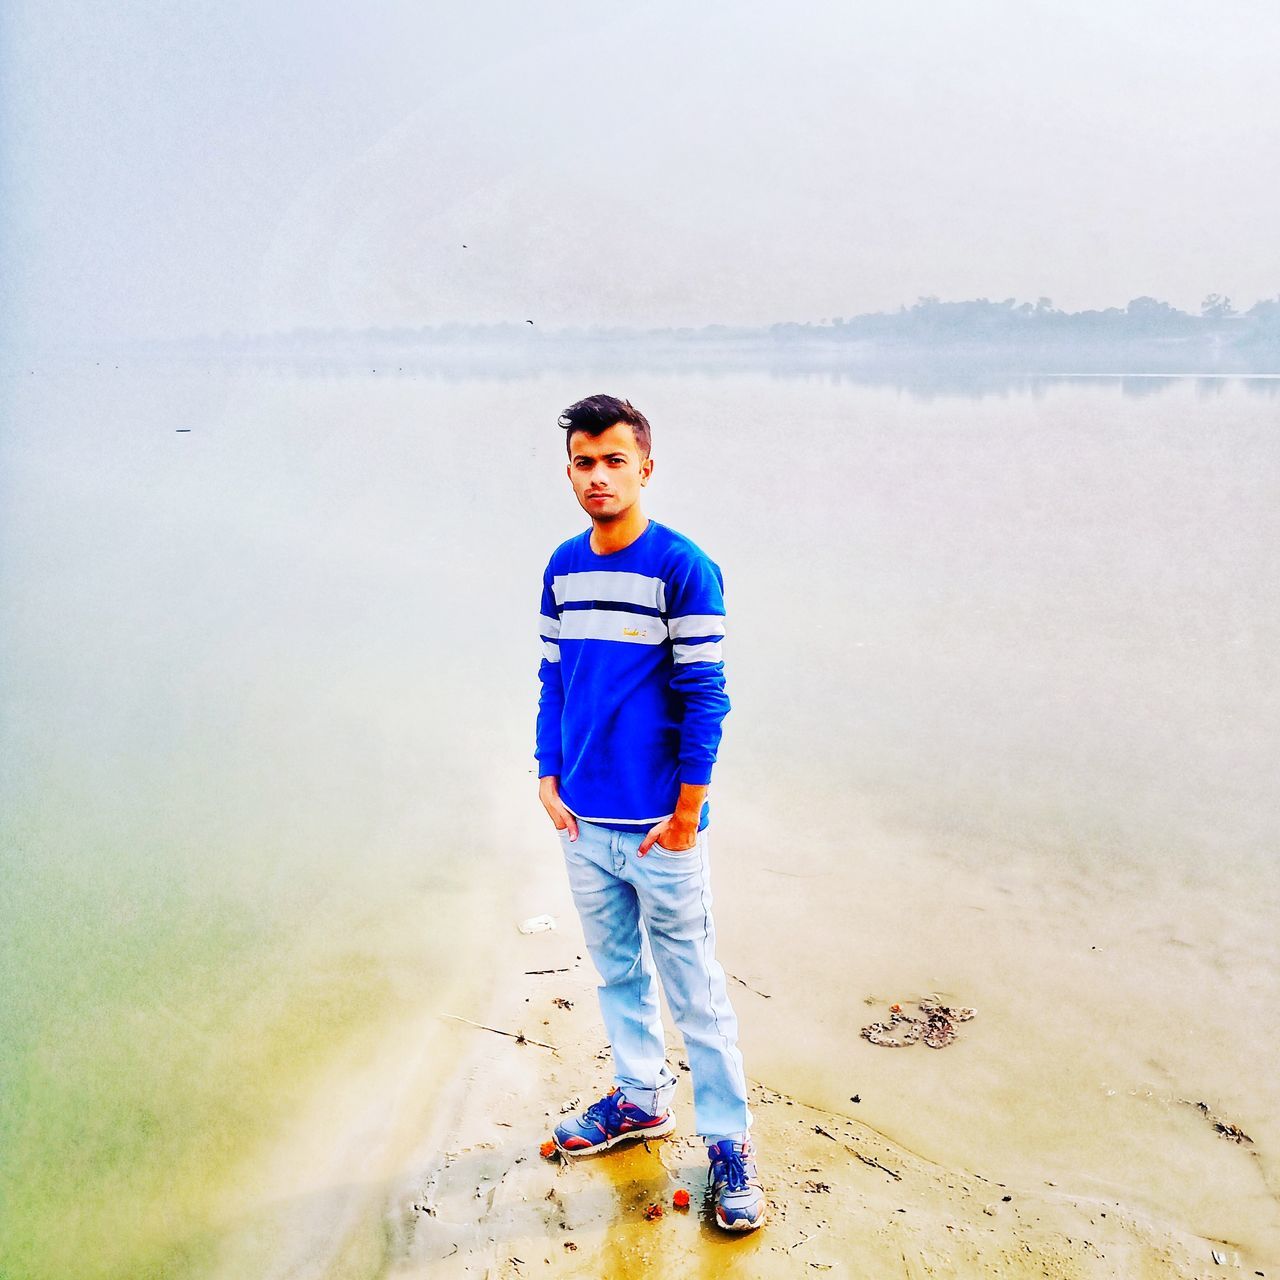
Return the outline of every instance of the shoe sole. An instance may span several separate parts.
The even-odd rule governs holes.
[[[728,1223],[722,1220],[717,1209],[715,1216],[716,1225],[723,1230],[740,1232],[754,1230],[765,1224],[766,1215],[763,1211],[758,1219],[753,1222],[746,1220],[739,1220],[732,1223]]]
[[[722,1219],[719,1206],[714,1203],[714,1198],[719,1188],[712,1186],[708,1190],[708,1194],[713,1200],[712,1215],[716,1225],[723,1230],[740,1232],[754,1230],[758,1228],[764,1224],[767,1216],[767,1204],[762,1202],[759,1217],[754,1220],[738,1219],[732,1222],[728,1222]]]
[[[603,1152],[622,1142],[662,1137],[671,1133],[675,1128],[675,1116],[670,1114],[665,1121],[651,1127],[628,1130],[593,1146],[578,1148],[564,1148],[553,1134],[553,1140],[558,1151],[565,1155],[572,1157],[587,1156]]]

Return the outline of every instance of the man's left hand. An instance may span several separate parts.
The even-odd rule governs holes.
[[[638,856],[644,857],[655,842],[661,843],[663,848],[673,852],[681,852],[693,849],[697,843],[698,829],[697,820],[681,820],[676,814],[649,830],[638,850]]]

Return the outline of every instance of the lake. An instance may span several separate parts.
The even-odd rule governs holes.
[[[585,526],[565,474],[560,409],[602,389],[630,398],[653,423],[655,469],[645,511],[696,540],[725,572],[730,715],[712,792],[712,852],[721,960],[762,998],[734,985],[747,1073],[798,1098],[848,1113],[934,1160],[1003,1180],[1035,1178],[1129,1205],[1280,1261],[1278,1052],[1280,653],[1280,380],[1269,378],[852,379],[825,372],[557,369],[517,376],[334,373],[102,364],[10,374],[0,460],[0,807],[0,1166],[8,1189],[0,1271],[35,1277],[199,1274],[212,1264],[262,1165],[325,1071],[418,1016],[474,1008],[496,981],[499,947],[560,855],[537,799],[532,755],[540,576],[552,547]],[[893,1003],[935,993],[978,1011],[946,1052],[871,1046],[858,1033]],[[1211,1119],[1239,1126],[1253,1142],[1225,1141]]]

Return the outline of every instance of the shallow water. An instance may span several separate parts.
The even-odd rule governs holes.
[[[726,572],[731,713],[713,795],[713,860],[724,965],[770,999],[735,988],[748,1072],[787,1092],[855,1115],[930,1158],[1000,1178],[1039,1178],[1148,1206],[1151,1212],[1280,1258],[1274,1029],[1280,912],[1274,770],[1280,726],[1276,394],[1258,382],[1062,380],[971,396],[739,373],[632,377],[622,388],[654,422],[656,467],[647,510],[698,540]],[[522,866],[557,856],[533,797],[537,581],[551,547],[583,526],[563,472],[557,412],[608,378],[309,378],[115,370],[30,376],[12,385],[0,459],[0,602],[3,606],[3,974],[3,1154],[12,1196],[0,1263],[22,1274],[126,1275],[155,1260],[197,1274],[215,1250],[223,1221],[209,1208],[300,1107],[306,1083],[343,1045],[429,1003],[462,1011],[493,977],[486,939],[521,913]],[[947,1051],[876,1049],[857,1034],[891,1002],[936,991],[980,1011]],[[1250,1133],[1252,1148],[1216,1136],[1194,1100]]]

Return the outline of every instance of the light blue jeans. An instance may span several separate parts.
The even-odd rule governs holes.
[[[678,853],[654,843],[643,858],[636,855],[644,833],[627,833],[579,820],[577,841],[560,831],[569,883],[592,960],[600,975],[599,1001],[614,1060],[615,1082],[629,1101],[651,1115],[666,1111],[677,1083],[666,1062],[665,1040],[655,977],[659,979],[684,1043],[692,1077],[697,1132],[709,1143],[728,1137],[744,1140],[752,1123],[743,1064],[737,1044],[738,1024],[726,990],[725,972],[715,957],[707,828],[700,831],[695,848]]]

